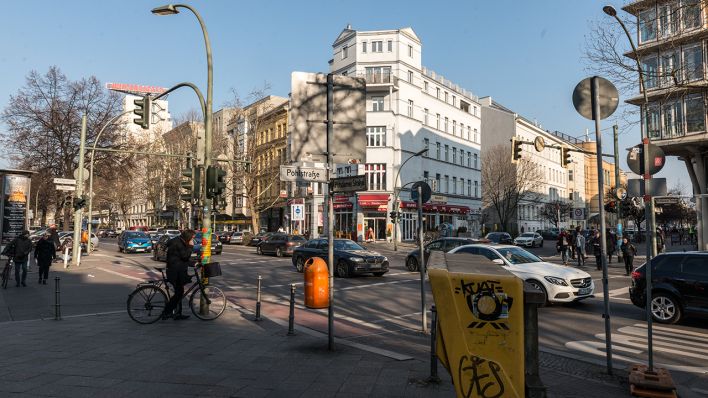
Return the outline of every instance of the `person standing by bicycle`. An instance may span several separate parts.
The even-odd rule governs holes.
[[[170,240],[167,245],[166,263],[167,261],[166,274],[167,280],[174,286],[174,294],[170,299],[160,318],[164,320],[172,317],[176,320],[182,320],[190,317],[181,313],[181,303],[184,293],[184,286],[191,281],[191,277],[188,272],[189,268],[191,264],[190,259],[193,249],[193,239],[195,234],[193,230],[183,230],[180,235]],[[172,313],[177,309],[176,315]]]
[[[32,243],[29,237],[29,230],[24,230],[21,235],[17,236],[6,248],[3,253],[5,255],[12,258],[15,265],[15,278],[17,287],[21,286],[26,287],[26,280],[28,269],[28,264],[29,256],[32,250]]]

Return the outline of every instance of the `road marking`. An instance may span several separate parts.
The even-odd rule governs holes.
[[[128,279],[136,280],[137,281],[143,282],[147,279],[145,278],[140,278],[128,275],[123,274],[116,271],[114,271],[100,267],[95,268],[111,274],[122,277]]]
[[[387,285],[403,283],[412,282],[419,282],[419,280],[414,279],[410,279],[408,280],[404,280],[387,282],[383,282],[367,284],[347,287],[343,288],[335,289],[337,291],[351,290],[363,288],[366,288],[374,286]]]

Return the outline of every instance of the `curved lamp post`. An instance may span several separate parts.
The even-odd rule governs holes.
[[[422,155],[428,151],[428,147],[413,154],[404,161],[400,166],[397,172],[396,176],[394,180],[394,194],[393,211],[398,212],[398,198],[402,187],[399,189],[395,187],[398,185],[401,170],[406,163],[414,157],[418,157]],[[398,217],[396,217],[393,230],[394,251],[397,251],[397,231]]]
[[[212,51],[208,34],[205,24],[199,13],[195,9],[188,5],[184,4],[170,4],[152,9],[152,13],[158,15],[171,15],[179,13],[179,8],[183,8],[192,12],[198,20],[203,33],[206,51],[207,63],[207,89],[205,113],[204,117],[205,127],[205,142],[204,167],[205,171],[211,164],[212,136],[212,114],[213,74]],[[206,200],[206,183],[200,195],[204,206],[203,211],[202,223],[203,229],[203,236],[206,240],[207,248],[211,248],[211,218],[210,216],[212,205],[211,201]],[[202,252],[202,263],[208,263],[210,259],[210,255],[204,255],[209,252],[208,249]]]

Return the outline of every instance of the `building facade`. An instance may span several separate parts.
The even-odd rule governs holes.
[[[335,197],[335,230],[341,235],[363,239],[366,232],[371,230],[377,240],[392,239],[393,225],[389,217],[390,210],[398,210],[402,213],[396,234],[399,240],[408,241],[415,239],[417,220],[417,207],[410,194],[411,184],[416,181],[427,181],[434,191],[433,200],[425,204],[423,210],[426,230],[433,230],[442,224],[475,234],[479,233],[479,216],[481,208],[481,184],[480,171],[481,131],[480,106],[476,97],[466,90],[422,66],[422,42],[411,28],[393,30],[359,31],[346,27],[333,43],[333,58],[329,61],[331,73],[360,77],[366,79],[366,133],[367,137],[366,162],[362,171],[367,177],[368,191]],[[424,148],[429,149],[426,155],[410,158]],[[393,208],[398,194],[398,209]]]

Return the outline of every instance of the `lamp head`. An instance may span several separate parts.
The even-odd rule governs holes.
[[[428,149],[426,148],[424,149],[419,151],[412,156],[420,156],[426,153],[427,151],[428,153]]]
[[[603,12],[610,16],[614,17],[617,15],[617,11],[616,10],[613,6],[609,5],[607,5],[603,7]]]
[[[170,4],[162,6],[158,7],[157,7],[151,10],[152,13],[158,15],[169,15],[178,14],[179,12],[175,6],[171,4]]]

